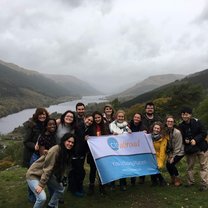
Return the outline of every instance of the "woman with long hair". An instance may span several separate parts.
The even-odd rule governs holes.
[[[168,158],[167,157],[166,167],[171,177],[171,184],[177,187],[181,185],[182,184],[180,179],[179,177],[179,173],[177,169],[176,165],[184,156],[184,149],[183,138],[181,132],[173,125],[175,125],[175,121],[173,116],[169,115],[166,118],[165,122],[166,128],[166,133],[169,137],[167,148],[167,152]]]
[[[115,120],[112,122],[111,122],[109,126],[111,134],[116,135],[127,133],[131,133],[132,132],[128,125],[127,121],[125,119],[125,112],[122,110],[118,110],[116,113]],[[126,178],[123,178],[119,180],[120,186],[120,190],[122,191],[126,191],[127,189],[126,184],[127,186]],[[115,188],[115,181],[111,182],[111,190],[114,190]]]
[[[74,134],[76,123],[75,117],[75,113],[73,111],[69,110],[68,110],[62,114],[60,118],[56,120],[57,126],[57,130],[56,134],[57,138],[57,143],[59,143],[61,138],[62,138],[63,135],[67,133],[71,133]]]
[[[154,122],[151,129],[151,134],[153,143],[156,153],[157,164],[160,171],[163,168],[166,160],[167,155],[166,154],[166,150],[168,139],[167,135],[165,135],[162,122],[157,121],[159,122]],[[165,186],[166,184],[166,183],[161,173],[159,173],[157,174],[151,175],[152,186],[158,186],[156,185]]]
[[[114,110],[111,104],[105,104],[103,111],[104,111],[103,114],[104,121],[105,123],[109,124],[114,121]]]
[[[34,162],[28,170],[26,174],[27,183],[32,191],[36,196],[36,200],[33,208],[42,208],[46,200],[46,194],[44,188],[48,185],[53,192],[53,194],[50,199],[48,203],[48,208],[58,207],[59,197],[63,195],[64,190],[66,173],[69,168],[71,163],[72,149],[75,143],[75,139],[73,134],[67,133],[62,137],[59,145],[55,145],[48,151],[46,155],[42,155],[38,160]]]
[[[70,171],[69,178],[69,185],[68,190],[72,192],[75,196],[79,197],[83,197],[84,196],[83,183],[86,173],[84,168],[84,164],[88,148],[86,139],[84,138],[88,135],[90,135],[91,127],[91,126],[93,122],[93,116],[90,114],[86,114],[84,117],[84,121],[79,123],[75,130],[76,140],[76,146],[75,144],[72,160],[72,170]]]
[[[130,128],[132,132],[137,132],[142,131],[147,132],[148,129],[146,129],[148,128],[144,126],[142,120],[142,114],[138,112],[136,112],[133,116],[132,120],[129,123],[129,128]],[[136,177],[132,177],[131,180],[131,185],[133,185],[133,187],[136,183]],[[143,181],[145,180],[145,176],[140,176],[139,179],[140,184],[142,180]]]
[[[92,114],[93,116],[93,118],[92,131],[90,136],[96,136],[109,135],[110,133],[109,127],[108,126],[104,121],[103,114],[97,111],[96,111]],[[91,153],[89,149],[89,151],[87,157],[87,162],[90,166],[89,181],[89,187],[88,194],[91,195],[94,193],[94,189],[96,176],[97,169],[93,158]],[[101,184],[100,177],[99,180],[99,190],[101,195],[104,195],[105,193],[105,189],[104,185]]]
[[[31,118],[23,124],[24,128],[24,138],[23,142],[24,146],[23,155],[23,166],[29,168],[30,166],[30,162],[32,154],[37,150],[38,150],[38,146],[36,146],[38,139],[43,132],[45,127],[45,124],[49,117],[49,114],[45,108],[37,108],[35,112]]]
[[[23,124],[24,129],[23,144],[24,144],[23,151],[23,167],[29,168],[32,162],[37,159],[39,157],[34,154],[36,153],[35,152],[39,150],[39,148],[37,144],[38,138],[40,137],[41,133],[43,133],[45,125],[46,122],[49,117],[49,113],[48,112],[45,108],[37,108],[35,112],[31,118]],[[29,187],[28,188],[28,200],[33,203],[34,203],[35,199],[33,192],[32,193]],[[35,158],[34,160],[33,157],[34,159],[33,155],[35,155]]]

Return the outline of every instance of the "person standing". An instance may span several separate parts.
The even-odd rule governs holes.
[[[168,157],[166,163],[166,167],[171,177],[171,184],[177,187],[181,185],[181,180],[179,177],[179,173],[177,169],[176,165],[184,156],[184,147],[182,135],[180,131],[174,126],[175,124],[174,116],[168,115],[165,120],[166,129],[166,133],[169,137],[167,147],[167,153]]]
[[[37,108],[35,112],[31,118],[23,124],[24,130],[24,135],[23,142],[24,146],[23,153],[23,167],[29,168],[30,166],[30,161],[32,154],[36,151],[35,147],[37,148],[36,144],[39,137],[44,130],[46,121],[48,120],[49,116],[49,114],[45,108]]]
[[[96,136],[109,135],[110,133],[109,126],[104,121],[104,119],[102,113],[96,111],[92,114],[93,116],[93,121],[91,134],[88,136]],[[97,169],[92,155],[90,151],[90,149],[87,155],[87,162],[90,166],[89,181],[89,187],[88,194],[91,195],[94,193],[95,182]],[[99,183],[99,190],[101,195],[105,195],[105,187],[106,186],[102,185],[100,178],[98,179]]]
[[[93,122],[93,116],[90,114],[86,114],[84,118],[84,122],[80,122],[80,124],[76,127],[75,132],[75,140],[76,142],[72,158],[72,170],[70,171],[69,178],[69,184],[68,191],[71,191],[71,193],[78,197],[84,197],[83,182],[86,174],[84,166],[86,155],[88,149],[87,142],[85,138],[87,136],[91,134],[90,132],[91,130],[91,126]]]
[[[158,121],[162,122],[161,118],[159,116],[155,115],[155,107],[154,103],[150,102],[149,102],[145,104],[145,113],[142,117],[142,121],[143,125],[147,128],[147,133],[150,133],[151,129],[152,126],[154,122]]]
[[[104,106],[104,110],[103,114],[104,122],[108,124],[109,126],[110,123],[114,121],[114,112],[113,108],[111,104],[107,104]]]
[[[181,115],[182,121],[179,125],[183,138],[184,144],[184,148],[186,156],[187,162],[188,167],[187,168],[188,182],[187,187],[194,185],[195,181],[194,176],[194,172],[193,170],[195,165],[196,159],[197,158],[198,158],[200,169],[201,186],[199,190],[200,191],[206,191],[208,188],[208,144],[206,140],[205,139],[207,135],[206,131],[203,126],[201,122],[197,119],[192,117],[192,109],[188,107],[184,107],[181,111]]]
[[[57,128],[56,121],[55,119],[49,118],[46,123],[45,130],[40,136],[37,143],[39,147],[38,151],[40,156],[44,155],[50,148],[57,144],[56,131]]]
[[[151,134],[153,142],[154,147],[156,152],[156,157],[159,171],[160,170],[164,167],[164,166],[166,159],[166,150],[168,139],[167,135],[165,135],[163,131],[163,127],[162,123],[158,121],[159,122],[154,122],[152,126],[152,132]],[[161,173],[159,173],[157,174],[151,175],[152,186],[158,186],[156,185],[165,186],[166,184],[166,183]]]
[[[57,126],[57,130],[56,134],[57,144],[59,144],[61,139],[62,138],[64,134],[69,133],[74,134],[75,132],[76,122],[75,117],[75,113],[73,111],[69,110],[68,110],[62,114],[60,118],[56,120]],[[64,204],[64,198],[63,196],[59,198],[59,203]]]
[[[36,196],[36,200],[33,208],[42,208],[46,200],[46,194],[44,190],[47,184],[53,191],[53,194],[50,199],[48,203],[48,208],[54,208],[54,207],[58,208],[58,203],[60,195],[62,195],[64,191],[64,187],[65,183],[64,181],[66,174],[67,169],[69,169],[71,161],[71,155],[75,140],[73,135],[69,133],[64,135],[61,140],[60,144],[54,146],[48,151],[46,155],[42,155],[38,160],[34,162],[28,170],[26,174],[26,179],[28,184],[30,188]]]
[[[84,103],[79,102],[79,103],[76,104],[76,124],[77,126],[82,122],[84,121],[85,111],[86,113],[86,108],[84,104]]]
[[[143,131],[147,132],[147,128],[143,125],[142,120],[142,115],[139,113],[135,113],[132,120],[129,122],[129,126],[132,132],[136,132]],[[134,185],[136,184],[136,177],[132,177],[131,180],[131,184]],[[139,178],[144,178],[144,176],[143,176]]]
[[[76,123],[75,118],[75,113],[73,111],[69,110],[68,110],[62,114],[60,118],[56,120],[57,126],[57,130],[56,134],[57,138],[57,143],[59,143],[61,138],[62,138],[64,134],[69,133],[70,133],[74,134],[75,132],[75,127]]]
[[[147,128],[147,133],[150,133],[151,131],[152,126],[154,122],[158,121],[162,122],[162,121],[160,117],[155,115],[155,106],[153,102],[149,102],[145,104],[145,113],[142,117],[142,121],[143,125]],[[139,179],[139,184],[144,184],[145,180],[145,176],[140,176]]]
[[[31,164],[33,153],[35,153],[39,148],[37,144],[36,146],[39,137],[44,130],[45,124],[48,118],[49,118],[49,114],[45,108],[37,108],[35,112],[31,118],[23,124],[24,130],[23,145],[24,143],[23,152],[23,167],[29,168]],[[33,203],[34,203],[35,199],[35,196],[28,186],[28,200]],[[37,159],[35,156],[35,160]]]
[[[127,133],[131,133],[132,132],[128,125],[127,121],[125,119],[125,112],[122,110],[118,110],[116,113],[115,120],[111,123],[110,123],[109,127],[111,134],[116,135]],[[122,191],[126,191],[127,189],[126,184],[127,186],[126,179],[127,178],[123,178],[119,180],[120,186],[120,190]],[[115,188],[115,181],[111,182],[111,189],[114,190]]]

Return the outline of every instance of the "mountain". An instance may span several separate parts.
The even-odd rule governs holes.
[[[26,74],[36,74],[39,73],[33,70],[25,69],[17,65],[12,63],[8,63],[1,60],[0,59],[0,64],[5,66],[9,68],[20,72],[24,72]]]
[[[36,92],[37,93],[54,98],[71,95],[71,92],[63,87],[57,84],[53,81],[41,75],[40,73],[33,71],[23,69],[15,65],[6,64],[2,64],[1,60],[0,67],[0,93],[1,97],[8,97],[13,96],[17,97],[22,95],[24,89]]]
[[[164,85],[172,82],[176,80],[179,80],[185,77],[185,75],[177,74],[163,74],[165,75],[161,75],[151,76],[136,84],[132,87],[120,93],[110,96],[110,99],[114,99],[117,98],[120,100],[128,100],[133,98],[142,94],[150,91]]]
[[[42,74],[46,77],[52,80],[58,84],[66,89],[68,89],[72,94],[77,95],[83,96],[92,95],[99,95],[103,94],[103,93],[99,91],[94,88],[89,84],[88,83],[73,76],[69,75],[65,75],[49,74]]]
[[[132,99],[122,103],[123,108],[124,107],[129,107],[136,104],[154,100],[163,97],[167,98],[171,98],[171,102],[174,103],[175,101],[180,102],[178,101],[183,100],[189,98],[185,104],[188,104],[193,105],[194,101],[199,101],[202,92],[200,91],[203,91],[203,93],[207,94],[208,86],[208,81],[207,83],[208,77],[208,69],[207,69],[193,74],[191,74],[180,80],[177,80],[171,83],[162,86],[146,93],[144,93]],[[194,93],[198,91],[199,93]],[[175,96],[175,100],[173,99]]]
[[[29,70],[18,66],[12,63],[7,63],[1,60],[0,61],[0,117],[2,117],[21,110],[28,108],[35,107],[46,106],[60,102],[63,102],[69,99],[73,99],[75,97],[90,95],[98,95],[102,93],[95,89],[86,82],[78,79],[75,77],[67,75],[45,75],[37,72],[33,70]]]

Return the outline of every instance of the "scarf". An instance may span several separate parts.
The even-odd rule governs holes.
[[[161,134],[152,134],[152,138],[153,142],[155,141],[159,141],[157,140],[161,139],[162,135],[161,137]]]

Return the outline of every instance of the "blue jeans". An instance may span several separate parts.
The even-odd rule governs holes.
[[[53,174],[52,176],[48,182],[47,184],[49,189],[52,191],[53,191],[53,195],[52,195],[50,200],[48,204],[49,206],[53,207],[58,208],[58,203],[60,198],[63,198],[64,191],[65,189],[62,184],[62,183],[57,182],[56,178]]]
[[[30,189],[35,195],[36,199],[35,203],[33,207],[34,208],[41,208],[43,207],[46,200],[46,194],[44,190],[42,190],[40,194],[37,194],[35,190],[35,189],[38,185],[39,184],[39,180],[35,179],[30,180],[29,178],[27,181],[27,182]]]
[[[47,184],[49,189],[53,191],[53,195],[52,195],[50,200],[48,204],[49,206],[53,207],[58,208],[58,202],[60,197],[63,196],[64,190],[64,188],[61,183],[57,182],[56,177],[53,175],[52,175]],[[40,194],[37,194],[35,190],[35,189],[38,185],[39,184],[39,180],[37,179],[31,179],[33,180],[28,179],[27,182],[31,190],[32,190],[36,197],[36,201],[33,207],[34,208],[42,208],[46,200],[46,194],[44,190],[42,190]]]

